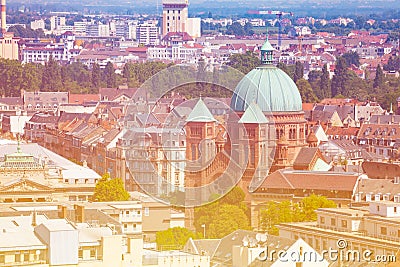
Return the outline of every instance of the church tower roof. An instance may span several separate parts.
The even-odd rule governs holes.
[[[216,122],[216,120],[204,102],[201,97],[200,98],[189,115],[186,120],[186,122]]]
[[[260,108],[259,107],[255,102],[252,102],[245,111],[240,120],[239,119],[239,123],[252,123],[257,124],[264,123],[268,123],[268,121],[267,119]]]

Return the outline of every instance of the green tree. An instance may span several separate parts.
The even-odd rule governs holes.
[[[348,67],[352,65],[353,64],[358,67],[360,66],[359,56],[357,52],[353,51],[351,51],[344,53],[342,56],[345,60]]]
[[[303,103],[314,103],[318,101],[318,100],[314,92],[313,91],[311,86],[309,82],[303,78],[297,80],[296,84],[299,90],[302,100]]]
[[[106,65],[104,71],[104,77],[106,84],[107,87],[110,88],[116,87],[116,75],[113,64],[109,61]]]
[[[385,77],[382,69],[380,65],[378,64],[376,71],[375,80],[374,78],[373,88],[382,87],[382,86],[384,82]]]
[[[244,29],[242,25],[238,22],[233,22],[232,24],[227,27],[227,31],[226,33],[231,35],[240,36],[244,36],[246,34]]]
[[[313,194],[309,196],[302,199],[300,203],[292,203],[289,201],[278,202],[272,201],[267,202],[265,206],[260,210],[261,224],[261,228],[266,231],[270,234],[277,235],[279,234],[278,228],[276,226],[281,223],[311,221],[315,221],[317,218],[315,210],[319,208],[332,208],[337,206],[333,201],[329,200],[324,196],[323,196]]]
[[[234,54],[229,57],[229,61],[227,65],[234,68],[243,73],[246,74],[255,68],[260,65],[260,59],[254,52],[248,51],[244,54]]]
[[[317,216],[315,211],[320,208],[333,208],[337,207],[335,203],[331,200],[328,200],[326,197],[318,195],[313,194],[309,196],[302,199],[300,206],[301,206],[301,210],[300,215],[298,219],[300,219],[300,221],[315,221],[317,220]]]
[[[245,33],[245,35],[252,36],[250,35],[254,35],[253,25],[249,22],[248,22],[244,25],[243,29]]]
[[[41,87],[42,91],[59,91],[63,89],[62,85],[61,70],[60,66],[56,60],[51,56],[50,55],[48,62],[46,62],[44,68],[43,67],[42,82]]]
[[[194,225],[198,233],[203,231],[202,225],[204,224],[208,230],[207,238],[217,238],[222,235],[217,232],[221,231],[228,234],[233,231],[239,229],[248,229],[250,223],[249,219],[247,207],[244,202],[245,194],[240,187],[235,187],[220,199],[220,195],[213,195],[210,200],[217,200],[209,204],[195,208],[194,217]],[[217,225],[222,223],[228,229],[225,231]],[[222,222],[226,219],[226,223]]]
[[[292,222],[296,221],[295,212],[298,208],[297,204],[292,205],[290,201],[277,202],[273,201],[269,201],[263,209],[261,209],[261,228],[266,231],[270,234],[274,235],[278,235],[279,231],[276,225],[287,222]]]
[[[124,185],[122,179],[118,178],[115,178],[111,179],[109,174],[107,173],[102,176],[102,177],[98,182],[95,187],[94,192],[93,199],[98,202],[113,201],[126,201],[130,199],[130,197],[129,193],[125,190]]]
[[[156,243],[159,250],[173,250],[182,249],[184,245],[185,245],[189,238],[195,239],[200,238],[200,236],[193,232],[185,228],[179,227],[175,227],[162,231],[158,231],[156,234]]]
[[[296,61],[295,66],[293,77],[294,82],[296,83],[298,80],[303,79],[304,73],[304,68],[303,64],[299,61]]]
[[[400,71],[400,56],[398,56],[392,57],[392,56],[388,59],[388,63],[383,66],[383,69],[386,71]]]
[[[282,62],[278,62],[277,67],[283,71],[290,77],[293,79],[294,79],[294,65],[288,65]]]
[[[249,230],[250,228],[249,224],[249,220],[244,211],[239,207],[234,205],[224,204],[218,207],[218,213],[214,214],[212,222],[208,225],[207,238],[221,238],[231,233],[236,230],[240,229]]]
[[[345,59],[341,57],[339,57],[336,62],[336,65],[333,78],[332,79],[331,86],[331,90],[332,94],[331,94],[333,97],[339,94],[341,94],[345,96],[347,96],[347,89],[348,71]]]
[[[43,65],[41,64],[31,63],[27,63],[23,65],[23,70],[22,74],[21,89],[22,89],[26,91],[39,91],[40,89],[42,79]]]
[[[331,97],[331,84],[330,75],[328,71],[327,64],[324,64],[323,68],[322,69],[322,73],[320,79],[319,88],[320,86],[320,95],[316,95],[321,99],[327,98]]]
[[[101,71],[100,66],[96,63],[95,62],[92,66],[91,77],[91,83],[93,88],[98,89],[100,87],[101,83]]]

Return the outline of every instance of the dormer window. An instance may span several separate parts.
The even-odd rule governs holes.
[[[375,194],[375,201],[380,201],[381,199],[381,194]]]
[[[366,201],[369,202],[372,200],[372,195],[369,193],[367,193],[366,196]]]

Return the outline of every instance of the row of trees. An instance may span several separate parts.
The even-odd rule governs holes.
[[[73,93],[97,93],[100,87],[115,87],[122,84],[127,84],[131,87],[138,87],[146,82],[147,89],[159,96],[163,91],[174,89],[187,97],[194,97],[200,94],[212,97],[230,97],[233,93],[217,84],[233,84],[236,78],[240,81],[238,74],[228,69],[214,70],[210,72],[206,71],[207,67],[201,60],[197,69],[184,68],[164,73],[160,71],[172,66],[161,62],[129,63],[125,65],[121,75],[115,73],[113,64],[109,62],[102,70],[97,63],[90,69],[80,61],[65,65],[61,65],[51,57],[45,65],[31,63],[25,64],[15,61],[0,58],[0,95],[9,96],[19,96],[21,90],[30,91],[69,91]],[[308,80],[304,80],[304,66],[299,62],[293,65],[286,65],[278,62],[278,67],[288,74],[296,83],[301,94],[303,102],[314,102],[330,97],[348,97],[363,100],[376,99],[386,108],[396,101],[396,97],[400,94],[400,79],[395,77],[385,77],[381,67],[377,68],[374,80],[368,79],[371,75],[366,70],[366,80],[359,77],[348,68],[353,65],[357,66],[360,64],[358,54],[354,52],[349,52],[337,58],[334,75],[331,80],[326,64],[321,71],[309,71]],[[246,74],[260,64],[259,58],[254,52],[248,52],[244,54],[235,54],[231,56],[228,65]],[[385,70],[396,71],[400,69],[400,57],[392,57],[383,68]],[[194,77],[198,80],[206,80],[211,82],[207,83],[198,82],[185,84],[186,77]],[[170,88],[169,85],[177,85],[176,81],[183,81],[178,88]]]
[[[158,62],[136,63],[127,63],[123,71],[123,75],[116,74],[113,64],[109,61],[103,70],[97,63],[93,64],[91,70],[81,62],[75,62],[65,65],[60,65],[54,58],[50,57],[49,61],[44,64],[30,63],[22,64],[18,61],[5,59],[0,59],[0,95],[9,96],[19,96],[21,90],[30,91],[69,91],[73,93],[98,93],[98,89],[102,87],[115,87],[119,85],[127,83],[133,87],[137,87],[161,69],[166,68],[168,65]]]
[[[18,61],[5,59],[0,59],[0,69],[1,73],[0,80],[0,91],[2,95],[9,96],[19,96],[21,90],[30,91],[70,91],[74,93],[97,93],[100,86],[106,86],[108,82],[107,76],[107,72],[114,74],[114,69],[112,65],[108,66],[104,70],[100,70],[99,66],[94,64],[93,69],[89,70],[85,65],[79,62],[73,63],[63,66],[61,65],[51,57],[44,65],[33,63],[22,64]]]

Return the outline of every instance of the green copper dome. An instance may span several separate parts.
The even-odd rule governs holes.
[[[269,112],[302,111],[302,102],[300,94],[296,85],[290,77],[282,70],[272,65],[262,65],[249,72],[239,83],[236,87],[231,102],[230,107],[236,111],[245,111],[250,104],[254,102],[260,107],[263,112]]]
[[[283,71],[273,65],[273,53],[274,49],[267,38],[267,40],[261,48],[261,66],[254,69],[247,74],[239,83],[236,87],[231,102],[230,107],[236,111],[245,111],[250,104],[254,102],[264,112],[285,112],[302,111],[302,102],[300,94],[296,85],[292,79]]]

